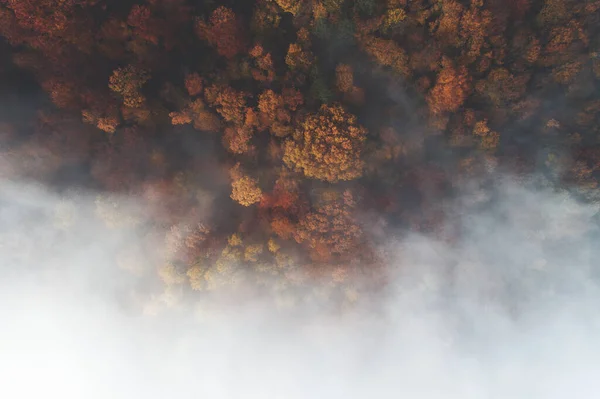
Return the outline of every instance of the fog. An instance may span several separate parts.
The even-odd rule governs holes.
[[[264,398],[450,398],[597,398],[600,394],[600,342],[600,314],[598,284],[598,206],[581,203],[567,193],[498,176],[496,193],[489,198],[479,192],[476,183],[448,206],[454,225],[462,229],[459,240],[445,240],[399,232],[379,244],[393,277],[388,289],[361,299],[361,305],[340,315],[311,307],[299,318],[261,301],[223,305],[218,298],[154,313],[144,312],[145,306],[132,306],[144,279],[115,265],[114,259],[123,247],[135,247],[141,239],[136,229],[110,229],[95,216],[98,195],[88,192],[55,193],[37,184],[5,182],[0,186],[0,398]],[[115,198],[115,202],[135,215],[136,198]]]

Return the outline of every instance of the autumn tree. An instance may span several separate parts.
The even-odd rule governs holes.
[[[472,3],[471,9],[465,11],[461,19],[460,24],[461,27],[460,34],[461,39],[467,43],[467,56],[474,58],[479,56],[492,21],[492,13],[488,10],[481,10]]]
[[[253,135],[253,131],[249,128],[244,126],[241,127],[237,126],[229,126],[225,128],[223,136],[223,144],[226,149],[230,152],[234,154],[242,154],[247,153],[253,150],[255,148],[249,143]]]
[[[430,109],[433,114],[439,114],[447,111],[452,112],[457,111],[467,98],[470,90],[470,81],[467,70],[464,66],[457,68],[454,66],[451,60],[445,57],[442,61],[442,70],[439,72],[435,86],[431,90],[427,97],[427,101]]]
[[[199,37],[209,42],[212,46],[216,47],[217,52],[221,55],[229,59],[244,51],[246,46],[244,32],[241,25],[241,22],[232,10],[223,6],[221,6],[213,11],[207,23],[201,20],[197,21],[196,28]]]
[[[458,0],[444,0],[437,3],[441,5],[441,17],[431,22],[431,28],[435,33],[435,37],[443,43],[455,46],[460,45],[459,31],[461,19],[464,8]]]
[[[351,66],[346,64],[339,64],[336,68],[336,86],[339,91],[343,93],[347,93],[351,91],[354,86],[353,74],[353,70]]]
[[[291,13],[292,15],[296,15],[299,11],[302,5],[302,1],[300,0],[275,0],[276,2],[281,8],[284,12]]]
[[[306,117],[292,139],[288,140],[285,145],[284,162],[291,167],[301,171],[308,177],[333,182],[356,179],[361,176],[364,164],[360,157],[366,138],[367,132],[365,128],[358,124],[357,117],[349,113],[339,104],[332,105],[322,105],[319,111]]]
[[[267,128],[274,136],[283,137],[289,135],[293,130],[291,125],[292,119],[292,111],[297,109],[302,102],[302,97],[296,90],[286,90],[283,95],[277,94],[272,90],[269,89],[264,91],[259,95],[258,102],[259,117],[262,128]]]
[[[255,3],[254,9],[251,21],[251,28],[253,32],[259,35],[263,35],[269,31],[278,28],[281,21],[281,16],[280,9],[276,3],[270,0],[257,0]]]
[[[287,54],[285,58],[286,63],[291,70],[295,70],[306,71],[310,68],[314,60],[314,56],[310,50],[305,48],[299,43],[290,43]]]
[[[481,138],[481,142],[480,145],[482,149],[487,150],[494,150],[497,146],[499,142],[500,137],[499,133],[491,130],[488,126],[488,122],[485,118],[484,120],[476,122],[473,129],[473,133]]]
[[[185,76],[185,86],[187,91],[190,96],[196,96],[202,93],[203,89],[203,79],[199,74],[195,73],[190,73]]]
[[[210,105],[215,106],[218,113],[222,116],[225,121],[239,125],[243,125],[246,112],[246,99],[249,95],[243,92],[237,91],[228,86],[223,86],[213,85],[205,89],[205,99]]]
[[[127,24],[133,28],[133,35],[155,45],[158,45],[158,36],[162,27],[160,21],[152,15],[152,11],[148,6],[142,5],[134,5],[131,10],[127,18]]]
[[[475,87],[477,93],[490,100],[495,106],[500,106],[517,100],[523,96],[526,90],[526,85],[529,80],[529,76],[525,74],[518,76],[513,75],[505,68],[494,68],[487,76],[484,80],[478,81]]]
[[[314,260],[328,262],[333,257],[341,258],[351,256],[358,246],[362,236],[362,231],[353,216],[353,209],[355,205],[355,199],[349,190],[342,193],[329,192],[322,195],[315,209],[307,214],[299,223],[295,236],[296,242],[305,243],[310,247]]]
[[[353,69],[350,65],[344,64],[339,64],[336,68],[336,87],[343,95],[344,100],[357,105],[362,105],[364,101],[364,91],[360,88],[354,85],[354,74]]]
[[[258,181],[255,179],[247,175],[242,171],[239,162],[230,170],[230,174],[232,181],[231,185],[232,189],[231,197],[233,200],[246,207],[254,204],[260,202],[262,195],[262,191],[258,185]]]
[[[254,59],[255,67],[251,71],[252,76],[256,81],[260,82],[271,83],[275,78],[275,72],[272,58],[270,53],[265,51],[263,47],[259,43],[252,48],[250,52],[250,56]]]
[[[114,71],[109,80],[109,88],[122,96],[125,106],[134,108],[141,107],[145,101],[145,98],[140,91],[143,86],[150,78],[149,72],[145,70],[132,65],[128,65],[125,67],[119,68]]]
[[[405,77],[410,76],[410,71],[408,67],[408,56],[404,50],[395,42],[392,40],[376,37],[372,35],[368,35],[359,37],[359,42],[364,51],[371,56],[378,62],[383,65],[391,68]]]
[[[195,129],[206,131],[215,132],[221,128],[221,122],[216,114],[207,107],[201,98],[197,98],[180,111],[174,111],[169,114],[173,125],[180,125],[192,123]]]

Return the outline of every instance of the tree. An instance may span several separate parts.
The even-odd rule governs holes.
[[[133,108],[141,107],[145,101],[145,97],[141,94],[140,90],[143,86],[150,78],[148,71],[131,65],[114,70],[109,80],[109,88],[123,97],[124,105]]]
[[[212,46],[216,47],[218,54],[230,59],[234,57],[238,54],[244,52],[246,45],[244,33],[239,19],[232,10],[223,6],[221,6],[214,10],[209,19],[208,23],[201,21],[197,21],[196,30],[199,37],[209,42]]]
[[[287,109],[285,100],[291,101],[291,106],[295,107],[294,98],[289,96],[285,99],[283,95],[276,94],[273,90],[268,89],[261,93],[258,100],[259,118],[263,129],[268,129],[274,136],[283,137],[288,135],[292,132],[291,121],[291,112]]]
[[[354,86],[353,75],[353,70],[351,66],[346,64],[339,64],[336,68],[336,86],[339,91],[343,93],[347,93],[351,92]]]
[[[246,112],[246,98],[248,97],[247,93],[237,91],[228,86],[221,86],[213,85],[205,89],[205,98],[209,104],[215,106],[218,113],[222,116],[225,121],[233,123],[237,125],[243,125]]]
[[[468,45],[467,55],[474,58],[479,56],[491,23],[492,21],[492,13],[488,10],[480,11],[478,7],[472,6],[469,10],[465,11],[460,22],[461,27],[460,36]]]
[[[276,2],[281,8],[284,12],[291,13],[292,15],[296,15],[299,11],[303,2],[300,0],[275,0]]]
[[[158,38],[162,27],[159,21],[152,16],[152,12],[148,6],[134,5],[130,11],[127,20],[127,24],[133,28],[133,34],[138,37],[155,45],[158,45]]]
[[[310,50],[304,49],[300,44],[296,43],[291,43],[289,46],[285,61],[288,66],[290,70],[308,71],[313,63],[314,56]]]
[[[234,154],[242,154],[247,153],[253,150],[254,148],[250,143],[253,133],[249,128],[245,127],[230,126],[225,128],[223,139],[223,143],[226,149],[230,152]]]
[[[168,114],[173,125],[179,125],[193,123],[194,128],[204,131],[215,132],[221,128],[221,122],[216,114],[208,109],[199,97],[189,104],[181,111],[174,111]]]
[[[476,122],[473,129],[473,133],[481,138],[481,148],[485,150],[494,150],[497,146],[499,142],[500,137],[499,133],[491,130],[487,124],[488,122],[485,118],[484,120]]]
[[[457,111],[467,98],[470,90],[470,80],[467,71],[465,67],[455,68],[452,62],[448,58],[444,57],[442,61],[442,70],[439,72],[436,83],[427,97],[427,101],[430,109],[433,114],[439,114],[448,111],[452,112]]]
[[[313,259],[320,261],[329,261],[333,257],[347,258],[351,256],[360,242],[362,235],[362,231],[353,218],[352,211],[355,205],[354,197],[350,191],[346,191],[341,195],[334,193],[327,193],[321,197],[316,209],[308,213],[300,222],[295,234],[295,238],[298,243],[307,243],[313,253]]]
[[[410,71],[408,67],[408,57],[405,51],[397,44],[393,40],[383,39],[370,35],[366,35],[359,38],[359,41],[363,50],[373,57],[374,57],[376,61],[385,66],[391,67],[395,71],[406,77],[410,76]]]
[[[331,106],[322,105],[319,111],[306,117],[292,139],[288,140],[285,145],[284,162],[289,166],[303,172],[306,177],[332,182],[343,180],[352,180],[361,177],[364,163],[361,159],[361,154],[366,138],[367,132],[365,128],[359,125],[356,116],[345,111],[341,105],[335,104]]]
[[[464,8],[457,0],[444,0],[440,2],[442,14],[440,18],[431,23],[436,26],[435,33],[436,38],[442,42],[453,46],[457,46],[460,44],[459,33],[459,25]]]
[[[203,89],[203,78],[198,74],[196,73],[186,74],[185,81],[185,86],[187,91],[190,96],[196,96],[202,93]]]
[[[270,53],[265,52],[262,46],[257,44],[250,52],[251,58],[252,56],[256,65],[256,68],[253,68],[251,72],[254,79],[259,82],[264,82],[268,83],[272,82],[275,78],[275,72],[273,63],[272,58]]]
[[[262,195],[262,191],[258,186],[258,181],[255,179],[245,174],[241,170],[239,163],[231,169],[230,173],[232,180],[232,192],[230,197],[235,201],[246,207],[252,205],[261,201]]]
[[[527,74],[519,76],[515,76],[509,72],[506,68],[494,68],[487,76],[485,80],[480,80],[475,86],[476,92],[483,96],[488,98],[494,105],[499,106],[507,105],[509,103],[514,102],[523,96],[526,90],[526,85],[529,80],[529,76]]]
[[[263,35],[270,30],[278,28],[281,20],[280,9],[276,3],[270,0],[257,0],[255,4],[254,11],[252,16],[251,27],[253,31],[259,35]]]

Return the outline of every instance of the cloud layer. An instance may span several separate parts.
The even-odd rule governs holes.
[[[444,241],[425,236],[402,234],[381,244],[392,278],[386,290],[362,299],[356,309],[337,313],[327,312],[327,301],[293,314],[259,301],[231,305],[215,297],[148,317],[130,304],[146,283],[136,275],[115,266],[114,259],[124,246],[135,246],[141,238],[130,231],[109,229],[95,218],[96,198],[89,193],[55,194],[41,186],[3,183],[1,188],[0,237],[0,354],[0,396],[10,398],[216,398],[423,398],[597,398],[600,388],[596,378],[600,365],[598,290],[597,206],[579,202],[569,194],[498,178],[495,194],[484,196],[474,186],[452,203],[454,238]],[[135,198],[114,200],[135,210]]]

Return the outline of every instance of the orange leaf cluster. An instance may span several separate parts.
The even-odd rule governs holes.
[[[438,75],[436,83],[427,97],[427,101],[430,109],[433,114],[439,114],[448,111],[452,112],[457,111],[466,99],[470,91],[470,81],[469,76],[465,67],[455,68],[449,59],[444,58],[442,62],[443,67]]]

